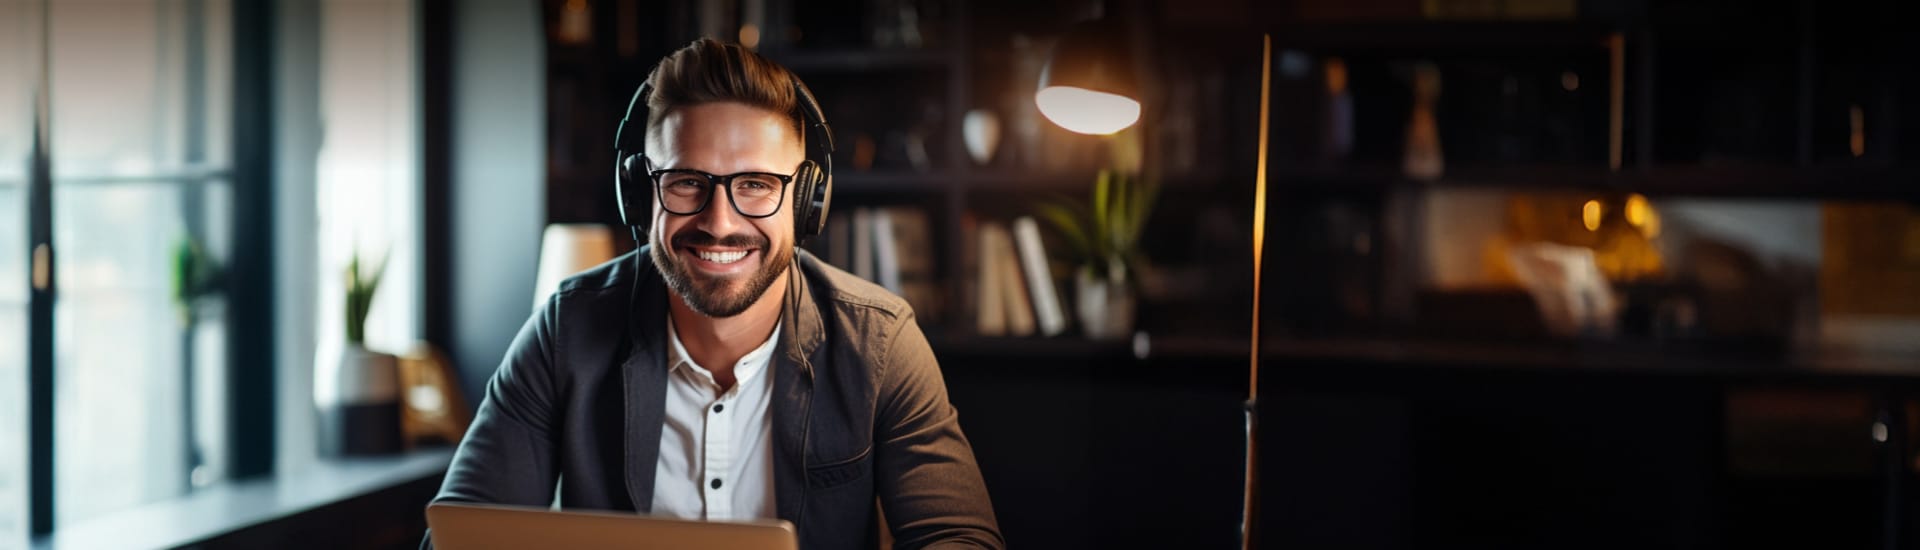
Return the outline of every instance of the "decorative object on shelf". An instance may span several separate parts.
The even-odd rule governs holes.
[[[197,338],[199,322],[211,299],[220,295],[224,287],[225,269],[206,253],[195,238],[183,235],[177,239],[173,247],[170,291],[180,324],[181,361],[180,365],[186,402],[194,403],[193,393],[197,386]],[[187,431],[183,438],[186,443],[186,487],[190,491],[207,485],[214,475],[206,469],[206,459],[195,432],[197,412],[195,407],[186,407],[184,425]]]
[[[560,9],[557,25],[555,33],[558,41],[563,44],[574,45],[585,45],[591,43],[593,39],[592,28],[592,8],[587,0],[566,0]]]
[[[1065,237],[1076,263],[1076,312],[1087,337],[1106,340],[1125,337],[1132,332],[1136,287],[1134,279],[1146,260],[1139,249],[1139,241],[1158,195],[1158,186],[1149,179],[1114,170],[1102,170],[1096,178],[1088,204],[1084,206],[1068,202],[1042,203],[1039,215],[1046,219]]]
[[[1343,163],[1352,152],[1354,135],[1354,107],[1352,95],[1348,87],[1349,80],[1347,66],[1342,58],[1330,57],[1323,64],[1326,103],[1324,135],[1320,142],[1324,148],[1320,160],[1330,165]]]
[[[855,132],[852,137],[852,167],[854,171],[863,172],[873,169],[877,147],[873,138],[865,133]]]
[[[536,310],[545,303],[550,295],[557,290],[561,280],[612,259],[614,255],[613,232],[606,226],[598,224],[551,224],[544,229],[532,306]]]
[[[1561,337],[1611,337],[1616,327],[1620,304],[1606,278],[1597,267],[1592,249],[1541,242],[1518,245],[1508,252],[1517,277],[1532,296],[1542,318],[1550,332]]]
[[[1041,72],[1034,98],[1041,113],[1060,127],[1082,134],[1107,135],[1128,128],[1138,121],[1141,111],[1140,94],[1134,73],[1133,58],[1125,29],[1113,20],[1097,16],[1072,26],[1056,45]]]
[[[965,145],[970,156],[977,165],[986,165],[991,162],[1000,142],[1001,127],[999,118],[991,111],[986,109],[972,109],[965,114],[962,129]]]
[[[457,378],[444,353],[425,342],[421,342],[399,359],[399,370],[403,392],[402,433],[407,446],[433,443],[456,444],[463,438],[469,423],[466,402],[458,386]]]
[[[873,46],[880,48],[903,48],[916,49],[924,46],[919,2],[914,0],[873,0],[869,3],[870,13],[870,39]]]
[[[356,252],[350,259],[346,270],[345,313],[345,342],[332,353],[332,362],[324,358],[316,364],[315,395],[320,414],[321,456],[381,455],[399,452],[402,448],[398,359],[394,355],[368,350],[365,345],[365,328],[372,301],[379,287],[385,267],[384,263],[370,271],[363,270],[360,256]]]
[[[1408,177],[1423,180],[1437,180],[1443,173],[1444,163],[1435,113],[1435,108],[1441,85],[1439,68],[1430,63],[1420,63],[1414,67],[1414,101],[1406,132],[1403,170]]]

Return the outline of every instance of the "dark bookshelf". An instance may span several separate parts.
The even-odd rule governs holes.
[[[859,73],[893,71],[946,71],[954,60],[954,54],[942,49],[843,49],[821,50],[786,49],[765,52],[768,57],[791,70],[805,74],[840,73]]]
[[[1920,170],[1881,166],[1853,165],[1800,167],[1790,164],[1771,165],[1755,164],[1732,166],[1671,165],[1613,171],[1602,168],[1549,165],[1511,165],[1485,164],[1449,167],[1443,176],[1432,181],[1407,177],[1394,167],[1376,166],[1329,169],[1293,168],[1271,172],[1269,176],[1279,194],[1296,198],[1380,195],[1391,192],[1420,192],[1444,189],[1495,189],[1515,191],[1558,191],[1603,193],[1637,193],[1652,197],[1745,198],[1798,201],[1826,201],[1847,200],[1920,202]]]

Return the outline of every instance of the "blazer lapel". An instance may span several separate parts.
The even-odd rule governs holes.
[[[790,267],[784,321],[790,329],[781,331],[780,353],[775,355],[771,417],[776,447],[774,466],[776,509],[778,517],[801,525],[807,488],[806,469],[814,375],[810,357],[823,339],[821,318],[796,254],[796,261]]]
[[[651,513],[656,470],[665,412],[667,373],[665,362],[665,344],[666,288],[653,269],[642,269],[636,275],[639,279],[628,315],[628,339],[630,350],[622,365],[625,428],[626,489],[638,513]],[[648,251],[643,247],[637,254],[644,259]]]

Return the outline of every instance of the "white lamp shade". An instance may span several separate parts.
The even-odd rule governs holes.
[[[546,227],[543,236],[532,307],[537,311],[557,289],[561,281],[568,277],[612,259],[614,252],[613,234],[607,226],[594,224],[554,224]]]
[[[1139,119],[1141,108],[1139,101],[1121,95],[1067,86],[1052,86],[1038,91],[1035,95],[1036,104],[1043,115],[1056,124],[1070,131],[1083,134],[1098,135],[1112,134],[1133,125]]]

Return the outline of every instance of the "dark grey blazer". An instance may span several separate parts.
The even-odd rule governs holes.
[[[947,394],[937,362],[907,303],[885,290],[831,266],[800,249],[797,254],[776,355],[771,363],[776,513],[795,525],[802,549],[869,549],[877,546],[876,497],[897,547],[1004,547],[982,478]],[[489,384],[484,400],[434,502],[477,502],[547,507],[557,494],[562,508],[649,512],[664,414],[667,379],[665,328],[667,289],[652,263],[629,254],[565,281],[551,299],[524,325]]]

